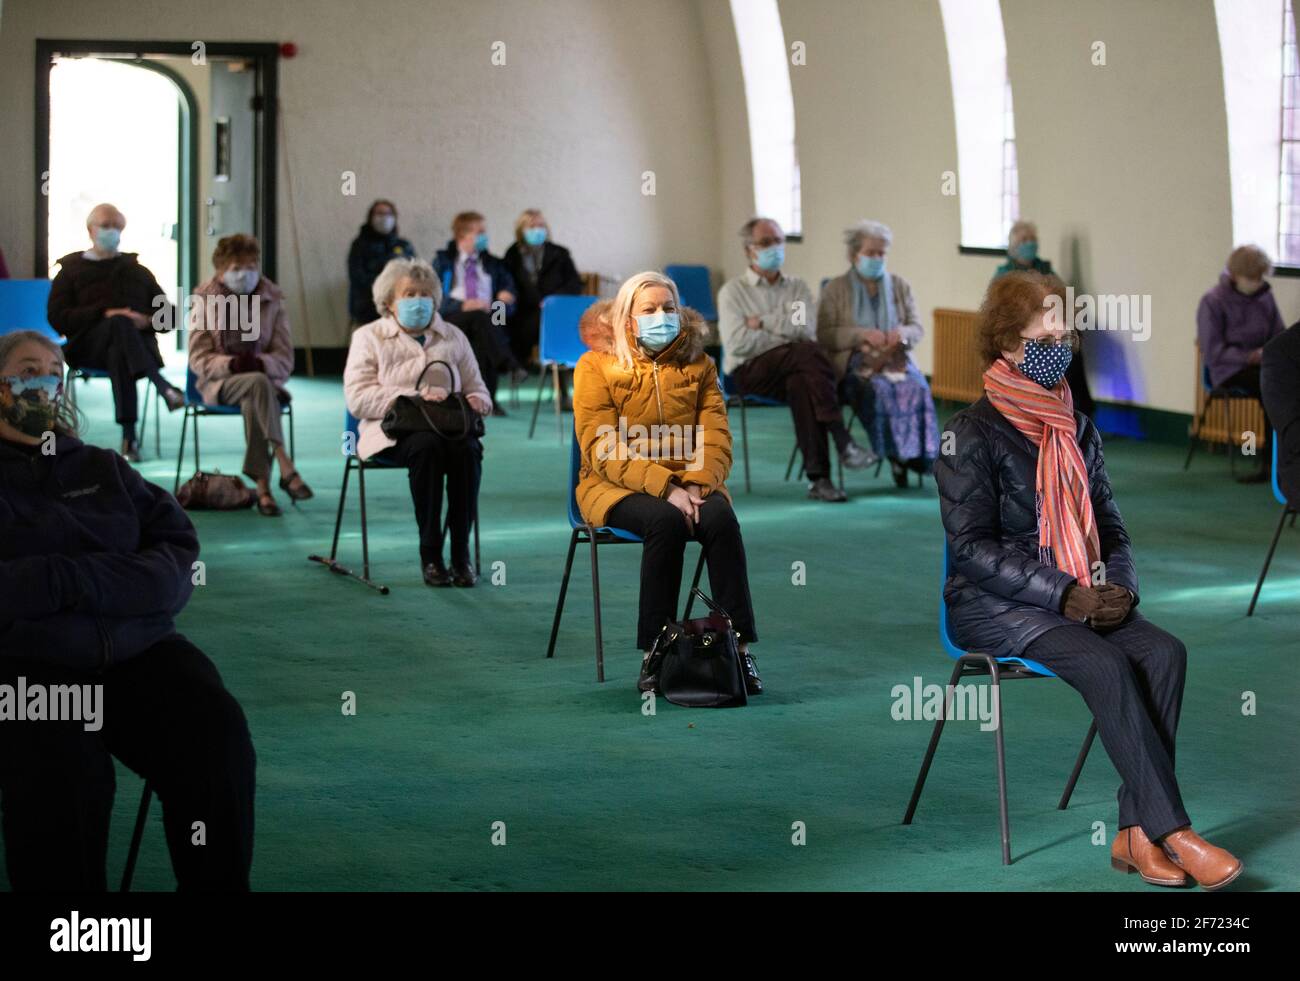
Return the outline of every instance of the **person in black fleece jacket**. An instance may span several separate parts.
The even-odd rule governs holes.
[[[121,456],[80,442],[61,391],[63,365],[59,348],[32,331],[0,336],[0,691],[9,694],[52,685],[102,685],[99,728],[91,730],[79,720],[33,720],[0,711],[0,796],[7,869],[14,890],[103,890],[116,757],[150,782],[162,802],[166,837],[181,890],[247,890],[251,865],[255,757],[244,714],[209,659],[176,630],[174,621],[192,592],[199,543],[191,522],[171,494],[143,480]],[[195,844],[195,821],[204,823],[204,844]]]

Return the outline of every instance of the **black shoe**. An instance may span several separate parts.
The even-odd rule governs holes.
[[[491,415],[495,417],[507,417],[508,415],[507,411],[499,404],[494,402]]]
[[[257,504],[257,509],[261,515],[269,517],[277,517],[282,515],[282,511],[272,495],[267,493],[258,495]]]
[[[141,462],[139,443],[137,439],[128,439],[123,441],[120,453],[127,460],[132,463],[137,463]]]
[[[170,386],[162,391],[161,393],[169,412],[173,412],[185,406],[186,402],[186,396],[182,391],[174,386]]]
[[[741,653],[742,663],[744,671],[747,693],[752,696],[761,695],[763,691],[763,683],[757,671],[756,660],[750,652],[746,651]]]
[[[827,502],[847,502],[847,495],[832,483],[828,478],[822,477],[813,481],[809,488],[807,496],[811,499]]]
[[[467,561],[462,565],[453,565],[451,573],[451,581],[454,586],[462,588],[470,588],[474,586],[479,579],[472,564]]]
[[[285,491],[294,502],[311,499],[314,495],[311,489],[296,471],[285,477],[281,477],[279,484],[280,488]]]
[[[442,561],[438,559],[424,564],[422,571],[423,579],[426,585],[433,587],[449,587],[452,583],[452,577]]]
[[[528,380],[530,373],[527,368],[521,366],[514,369],[511,373],[511,377],[515,384],[521,384]]]
[[[909,472],[905,465],[899,460],[891,458],[890,463],[893,477],[896,487],[906,490],[910,485],[910,479]]]
[[[651,664],[651,654],[645,654],[643,659],[637,684],[638,691],[644,692],[657,692],[657,664],[653,670]]]

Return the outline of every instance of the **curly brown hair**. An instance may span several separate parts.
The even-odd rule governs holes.
[[[990,284],[980,308],[977,327],[979,351],[985,365],[990,365],[1003,355],[1004,351],[1016,349],[1020,343],[1021,333],[1035,317],[1046,310],[1048,296],[1058,296],[1065,311],[1066,286],[1058,277],[1029,271],[1001,275]]]
[[[260,263],[260,244],[254,236],[239,233],[223,237],[218,242],[212,256],[213,268],[220,272],[235,262],[253,261]]]

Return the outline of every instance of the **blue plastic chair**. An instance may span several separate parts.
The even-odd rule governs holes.
[[[181,431],[173,493],[179,490],[187,432],[191,420],[193,419],[195,471],[201,471],[199,430],[198,421],[200,417],[213,416],[241,416],[241,409],[237,406],[205,403],[197,388],[197,374],[188,366],[185,391],[186,403],[183,410]],[[296,457],[292,401],[281,402],[281,414],[288,414],[290,455]]]
[[[1275,432],[1272,449],[1272,487],[1275,498],[1282,506],[1282,512],[1268,551],[1249,606],[1247,616],[1252,616],[1286,520],[1290,517],[1293,528],[1297,512],[1300,508],[1291,504],[1285,496],[1280,486],[1278,476],[1278,437]]]
[[[581,461],[581,448],[575,431],[570,454],[567,514],[572,531],[546,656],[553,658],[576,548],[579,543],[589,543],[591,547],[591,562],[595,635],[597,682],[605,681],[598,559],[598,545],[642,543],[642,538],[627,530],[606,526],[594,527],[583,518],[576,499],[576,492]],[[705,552],[701,548],[684,617],[689,619],[695,589],[699,583],[705,560]]]
[[[60,345],[66,343],[66,339],[51,327],[47,318],[48,299],[52,285],[50,279],[0,279],[0,335],[21,330],[37,331]]]
[[[539,353],[542,376],[550,367],[555,395],[557,434],[562,442],[564,437],[562,396],[560,368],[572,369],[587,349],[580,335],[579,326],[582,315],[599,299],[595,296],[554,294],[542,300],[539,333]],[[533,437],[546,385],[539,380],[538,391],[528,437]]]
[[[1019,657],[995,657],[991,655],[968,652],[955,643],[949,633],[947,607],[943,597],[943,588],[950,573],[948,544],[945,537],[939,607],[939,637],[943,649],[956,663],[946,689],[945,712],[937,719],[902,824],[911,824],[950,709],[953,689],[963,677],[988,675],[995,692],[996,723],[994,727],[1000,811],[1000,823],[1003,865],[1011,865],[1010,836],[1000,684],[1004,680],[1011,680],[1056,677],[1047,667],[1030,659]],[[1066,808],[1097,733],[1096,724],[1093,719],[1057,808],[1062,810]]]
[[[672,264],[665,267],[664,272],[676,285],[682,304],[697,310],[706,321],[715,322],[719,320],[708,268],[703,265]]]
[[[1256,399],[1253,394],[1239,387],[1222,385],[1216,386],[1212,384],[1209,365],[1202,365],[1202,386],[1205,393],[1205,402],[1193,428],[1189,430],[1189,445],[1183,468],[1187,472],[1199,442],[1205,420],[1211,408],[1216,401],[1238,398]],[[1231,473],[1235,473],[1235,464],[1236,454],[1229,444],[1228,453]]]
[[[384,595],[389,594],[389,588],[371,580],[368,546],[368,528],[365,483],[365,471],[371,469],[404,469],[401,465],[379,458],[361,459],[356,452],[359,442],[359,420],[345,407],[344,445],[345,465],[330,553],[326,556],[314,554],[308,556],[309,560],[324,565],[332,572],[352,578]],[[349,477],[355,469],[358,481],[363,564],[363,574],[359,575],[337,561],[338,545],[347,496]],[[476,508],[471,520],[474,535],[475,569],[481,569],[478,513]]]

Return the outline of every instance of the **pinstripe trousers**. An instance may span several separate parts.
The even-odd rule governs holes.
[[[1183,806],[1174,770],[1175,742],[1186,673],[1186,648],[1177,638],[1133,613],[1122,626],[1103,634],[1077,623],[1054,628],[1027,646],[1023,656],[1041,662],[1082,695],[1094,717],[1103,746],[1123,781],[1118,791],[1119,829],[1139,824],[1151,841],[1191,823]]]

